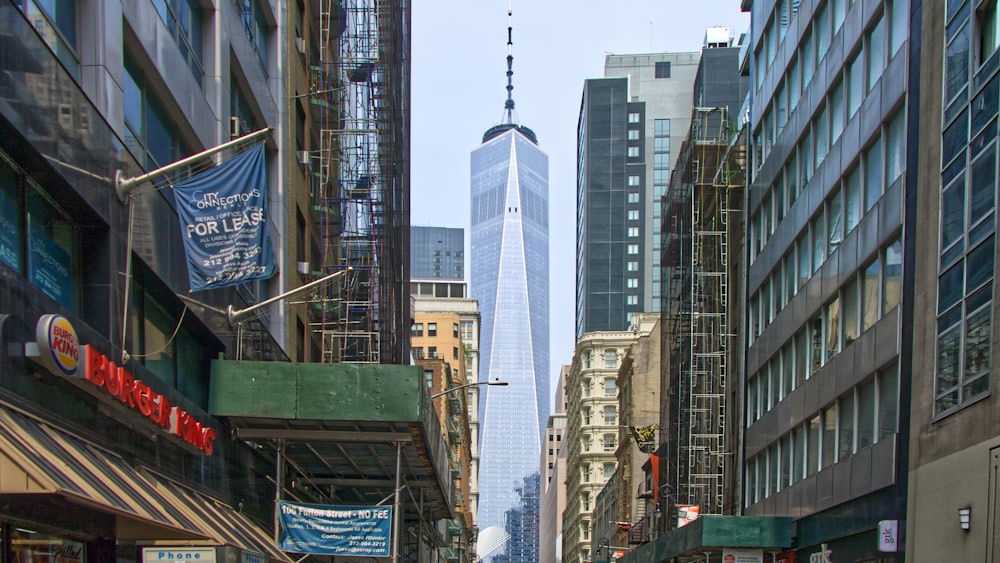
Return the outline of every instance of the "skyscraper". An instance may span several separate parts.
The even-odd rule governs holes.
[[[585,80],[578,125],[577,248],[576,337],[588,332],[627,330],[637,312],[658,310],[661,284],[659,269],[660,198],[664,195],[679,145],[689,127],[692,104],[692,91],[700,56],[698,52],[631,55],[608,55],[605,64],[605,78]]]
[[[411,267],[411,280],[429,280],[433,279],[456,280],[463,280],[465,268],[464,245],[464,229],[457,228],[412,226],[411,233],[410,263]]]
[[[492,526],[503,528],[513,537],[494,551],[491,561],[538,562],[538,488],[540,439],[548,414],[549,319],[548,286],[548,159],[538,146],[534,131],[515,122],[509,38],[508,43],[508,95],[504,122],[489,129],[484,135],[482,145],[472,152],[471,162],[471,294],[479,299],[481,315],[480,366],[484,378],[508,381],[508,387],[485,387],[485,400],[481,402],[480,499],[477,521],[480,531]]]

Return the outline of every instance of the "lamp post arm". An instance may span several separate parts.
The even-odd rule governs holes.
[[[316,286],[331,281],[337,277],[353,270],[352,266],[347,269],[332,273],[326,276],[255,304],[243,309],[234,309],[231,304],[227,307],[226,314],[227,320],[231,326],[236,325],[251,312],[292,296]]]
[[[429,398],[434,399],[442,396],[462,389],[480,385],[499,386],[507,386],[509,382],[503,381],[480,381],[476,382],[471,382],[452,387],[440,392],[432,394]]]

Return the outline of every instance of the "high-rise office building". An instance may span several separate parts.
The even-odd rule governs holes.
[[[540,442],[548,416],[549,364],[548,156],[538,147],[534,131],[516,123],[510,83],[512,56],[508,54],[508,94],[505,121],[484,133],[482,144],[471,154],[471,250],[472,260],[471,295],[479,300],[481,315],[480,372],[486,379],[509,381],[509,387],[485,387],[485,398],[482,402],[478,525],[481,531],[496,525],[513,536],[493,552],[492,561],[538,562],[538,502]]]
[[[411,267],[410,274],[412,280],[464,280],[465,263],[464,242],[464,229],[457,228],[412,226],[411,233],[410,263]]]
[[[660,199],[665,193],[677,151],[671,152],[671,145],[678,146],[689,128],[692,103],[692,88],[697,71],[700,53],[692,52],[633,55],[608,55],[605,64],[605,77],[585,81],[578,125],[577,246],[576,334],[605,330],[627,330],[637,312],[658,310],[661,283],[659,269]]]
[[[909,425],[899,414],[909,412],[912,299],[912,255],[904,250],[904,241],[919,229],[903,223],[916,175],[908,162],[908,115],[915,115],[907,82],[917,76],[907,54],[916,52],[909,36],[910,2],[903,0],[802,2],[782,0],[774,2],[743,2],[752,16],[750,52],[752,149],[749,158],[746,372],[744,511],[747,515],[791,516],[796,522],[796,559],[903,561],[902,547],[894,555],[878,548],[890,522],[904,523]]]

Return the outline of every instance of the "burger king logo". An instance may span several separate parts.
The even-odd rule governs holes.
[[[36,340],[38,344],[41,363],[51,370],[69,377],[81,377],[79,366],[80,362],[80,350],[79,341],[74,328],[68,319],[60,315],[49,314],[41,316],[36,326]]]

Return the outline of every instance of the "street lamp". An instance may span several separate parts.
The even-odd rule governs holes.
[[[434,399],[461,389],[480,385],[499,386],[506,386],[510,384],[505,381],[493,380],[495,381],[484,381],[472,382],[452,387],[440,392],[432,394],[429,398]]]

